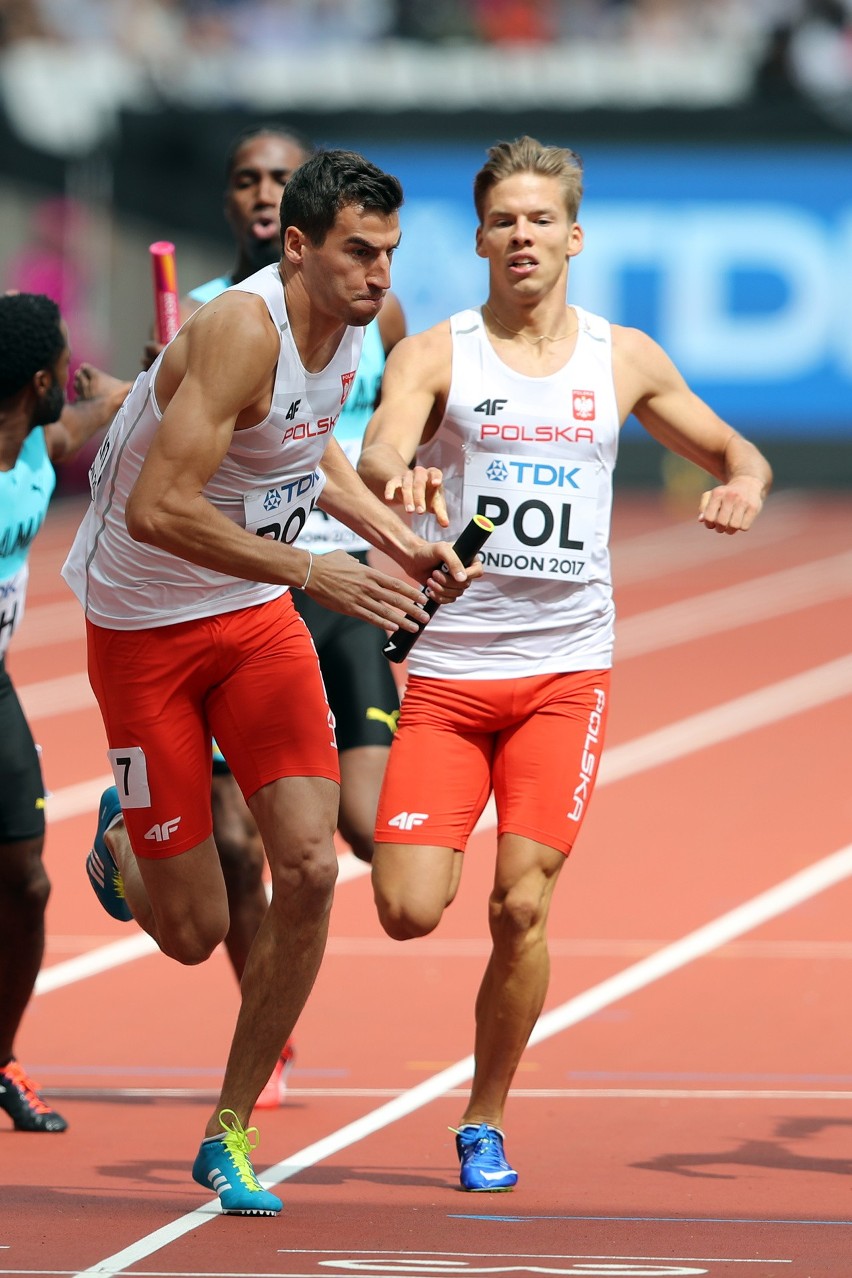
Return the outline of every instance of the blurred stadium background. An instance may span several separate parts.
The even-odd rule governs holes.
[[[59,301],[70,323],[75,355],[125,377],[135,377],[152,318],[148,242],[165,238],[176,242],[181,292],[229,267],[233,250],[222,216],[223,159],[237,131],[258,122],[288,122],[322,144],[352,146],[400,176],[407,192],[394,281],[413,332],[480,298],[485,274],[473,251],[472,178],[491,142],[525,133],[579,150],[586,164],[585,252],[572,268],[572,299],[617,321],[644,327],[663,343],[696,390],[768,452],[782,486],[844,488],[852,478],[852,0],[0,0],[0,275],[2,286],[46,291]],[[664,476],[660,450],[636,428],[626,427],[618,477],[625,484],[690,483],[681,470]],[[80,466],[63,483],[80,484]]]

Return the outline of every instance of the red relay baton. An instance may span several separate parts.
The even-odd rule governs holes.
[[[452,547],[465,567],[469,567],[487,539],[494,530],[494,523],[483,515],[475,515],[462,531]],[[417,632],[398,630],[391,635],[383,648],[383,653],[390,662],[399,663],[403,661],[427,624],[423,623]],[[424,611],[431,617],[440,605],[434,600],[429,598],[424,606]],[[443,563],[442,569],[447,572],[447,566]]]
[[[149,249],[152,263],[155,312],[155,323],[157,340],[162,344],[168,343],[175,335],[180,327],[175,245],[167,241],[160,241],[150,244]]]

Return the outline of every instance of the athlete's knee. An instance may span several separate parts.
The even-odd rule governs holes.
[[[547,911],[540,893],[533,892],[523,885],[516,885],[503,894],[493,893],[489,903],[490,929],[495,942],[501,941],[513,946],[535,940],[543,933],[546,926]]]
[[[171,922],[169,926],[158,928],[158,944],[163,954],[186,966],[196,966],[207,960],[224,940],[228,930],[228,911],[217,911],[197,919],[190,916]]]
[[[32,926],[39,926],[44,917],[51,891],[50,882],[43,868],[39,866],[39,870],[30,876],[24,885],[19,897],[18,905],[25,918]]]
[[[398,893],[387,893],[374,883],[374,894],[377,911],[380,923],[387,935],[395,940],[402,941],[414,939],[430,934],[437,926],[443,914],[443,904],[438,902],[406,897]]]
[[[50,895],[51,887],[42,859],[43,837],[5,845],[0,857],[0,895],[5,905],[15,910],[17,917],[34,926],[42,922]]]
[[[330,907],[338,874],[338,861],[332,840],[309,839],[299,848],[291,847],[285,856],[272,856],[271,861],[272,899],[275,905],[297,902],[300,910],[311,917],[317,917]]]

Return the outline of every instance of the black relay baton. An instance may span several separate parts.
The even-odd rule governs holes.
[[[470,521],[453,544],[453,548],[464,566],[468,568],[496,525],[483,515],[476,515]],[[394,633],[383,648],[383,653],[390,662],[397,663],[403,661],[427,624],[423,623],[416,632],[400,629]],[[433,599],[428,599],[423,609],[432,617],[440,605]],[[447,564],[441,564],[442,570],[448,571]]]

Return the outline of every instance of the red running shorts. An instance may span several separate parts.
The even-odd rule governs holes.
[[[327,702],[313,642],[288,593],[270,603],[173,625],[141,630],[113,630],[87,623],[89,679],[101,710],[110,748],[108,752],[132,845],[137,856],[156,858],[173,856],[197,845],[211,835],[211,738],[215,736],[246,799],[263,786],[282,777],[323,777],[340,783],[333,717]]]
[[[602,751],[608,707],[610,672],[606,670],[561,673],[512,679],[460,681],[411,676],[406,687],[397,733],[392,744],[377,814],[377,842],[447,847],[463,851],[493,789],[498,816],[498,834],[514,833],[569,854],[588,809]]]

